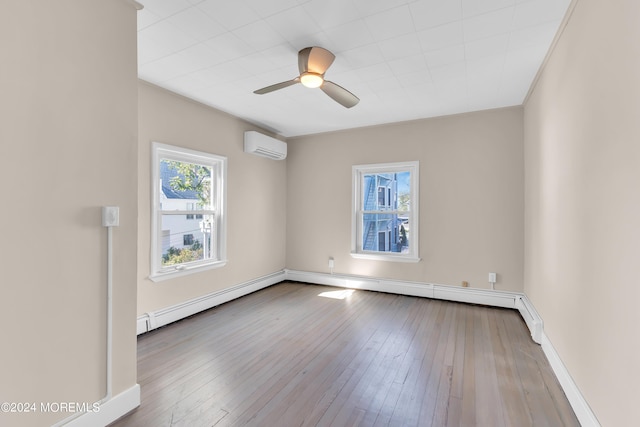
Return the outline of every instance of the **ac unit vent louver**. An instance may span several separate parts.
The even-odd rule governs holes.
[[[287,145],[286,143],[255,131],[246,131],[244,134],[244,151],[256,155],[276,160],[281,160],[286,158],[287,152]]]

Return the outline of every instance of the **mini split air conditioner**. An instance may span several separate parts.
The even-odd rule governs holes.
[[[261,156],[276,160],[281,160],[286,158],[287,152],[287,145],[286,143],[255,131],[246,131],[244,134],[244,152]]]

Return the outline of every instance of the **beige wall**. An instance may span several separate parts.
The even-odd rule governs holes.
[[[287,240],[287,269],[328,272],[328,257],[335,257],[335,273],[364,275],[374,277],[455,285],[467,280],[472,287],[489,288],[488,272],[498,272],[497,290],[523,291],[523,120],[521,107],[496,110],[302,137],[290,139],[287,178],[288,207]],[[415,160],[420,161],[420,263],[398,263],[355,259],[350,256],[351,228],[351,181],[352,165]]]
[[[173,305],[285,269],[286,179],[286,162],[267,159],[243,152],[243,135],[245,130],[259,130],[244,121],[141,81],[139,88],[139,164],[138,189],[139,193],[138,264],[138,315]],[[228,157],[227,184],[227,247],[228,263],[224,267],[155,283],[148,279],[150,271],[150,238],[151,170],[151,145],[153,141],[165,143]]]
[[[33,2],[21,1],[3,2],[0,17],[0,50],[3,59],[0,68],[0,140],[3,199],[0,215],[0,261],[0,323],[3,327],[0,354],[0,401],[45,403],[50,402],[95,402],[106,394],[106,229],[101,226],[101,205],[119,205],[121,226],[114,230],[114,309],[117,314],[114,325],[114,395],[136,384],[136,346],[135,333],[137,202],[137,126],[136,11],[128,1],[68,0]],[[46,426],[70,416],[66,413],[0,414],[0,425]]]
[[[603,426],[621,426],[635,424],[640,417],[637,402],[640,379],[639,287],[640,265],[638,258],[640,251],[640,112],[640,4],[635,0],[618,0],[612,1],[580,0],[525,107],[526,230],[525,263],[525,291],[544,320],[546,333]]]

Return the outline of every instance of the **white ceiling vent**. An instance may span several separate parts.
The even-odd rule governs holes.
[[[281,160],[286,158],[287,152],[287,145],[286,143],[255,131],[244,131],[244,150],[245,152],[265,157],[276,160]]]

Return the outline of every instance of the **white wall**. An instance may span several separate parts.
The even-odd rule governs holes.
[[[329,272],[328,257],[335,258],[334,272],[392,279],[459,285],[464,281],[477,288],[489,288],[488,272],[498,272],[497,290],[523,291],[523,147],[522,108],[511,108],[423,120],[294,138],[290,139],[287,176],[288,199],[287,224],[287,268],[306,271]],[[415,160],[420,161],[420,263],[400,263],[355,259],[350,256],[351,234],[352,165]]]
[[[2,199],[13,201],[0,209],[0,290],[0,323],[2,330],[0,357],[0,402],[28,402],[41,403],[98,401],[106,392],[106,229],[101,226],[101,205],[120,206],[120,227],[114,230],[114,309],[117,314],[114,324],[114,364],[113,391],[115,395],[136,384],[135,291],[137,216],[137,122],[136,11],[128,0],[62,0],[58,1],[4,1],[0,15],[0,136]],[[71,413],[0,414],[0,425],[47,426],[68,417]]]
[[[636,425],[640,415],[637,402],[640,379],[639,287],[640,267],[640,119],[640,3],[635,0],[579,0],[569,21],[525,106],[525,168],[526,174],[525,291],[544,320],[546,333],[603,427]]]
[[[286,217],[286,161],[275,161],[242,152],[244,130],[260,130],[244,121],[144,82],[139,83],[139,164],[138,189],[139,193],[138,242],[138,315],[179,304],[188,300],[231,287],[285,269]],[[227,210],[227,249],[228,263],[224,267],[155,283],[148,279],[150,272],[149,251],[150,247],[151,163],[151,145],[153,141],[174,145],[228,157]]]

